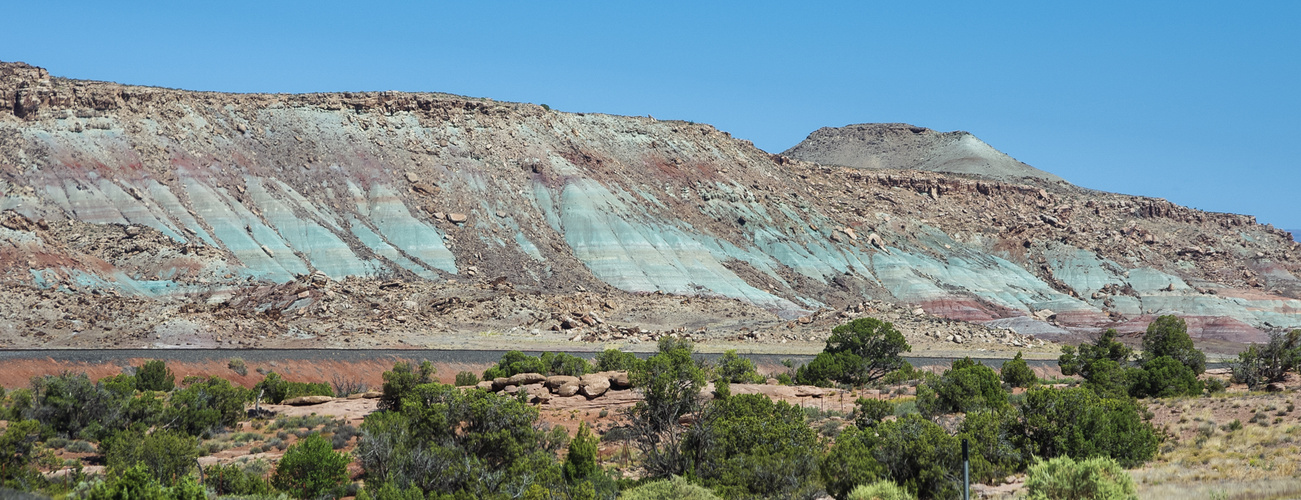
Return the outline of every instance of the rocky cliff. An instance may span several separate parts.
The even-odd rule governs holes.
[[[458,335],[555,335],[562,339],[639,342],[667,332],[755,344],[818,340],[830,325],[856,315],[879,314],[916,327],[909,334],[942,345],[1000,341],[1023,343],[1113,326],[1135,332],[1156,314],[1184,314],[1204,343],[1258,341],[1266,329],[1301,326],[1300,248],[1285,234],[1247,216],[1201,212],[1156,199],[1088,191],[1060,182],[992,180],[930,172],[827,166],[764,152],[708,125],[634,117],[556,112],[539,106],[447,95],[386,92],[285,95],[204,93],[55,78],[39,67],[0,64],[0,341],[11,346],[187,346],[437,344],[437,338]],[[915,158],[923,143],[901,145]]]

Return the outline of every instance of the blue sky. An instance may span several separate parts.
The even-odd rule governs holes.
[[[654,116],[710,123],[773,153],[785,150],[819,127],[868,122],[905,122],[942,130],[967,130],[1016,158],[1089,188],[1161,197],[1203,210],[1248,213],[1281,227],[1301,229],[1301,164],[1296,147],[1301,139],[1301,2],[639,2],[220,2],[70,2],[54,0],[8,6],[0,41],[0,60],[29,62],[62,76],[191,89],[242,92],[299,92],[361,90],[434,91],[546,104],[560,110]]]

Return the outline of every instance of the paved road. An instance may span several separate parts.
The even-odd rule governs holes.
[[[196,363],[214,360],[224,360],[237,357],[252,362],[330,359],[340,361],[356,362],[380,359],[402,359],[440,363],[486,364],[497,362],[504,351],[498,350],[338,349],[255,349],[241,350],[219,349],[131,349],[97,350],[68,349],[64,350],[0,350],[0,367],[6,360],[37,359],[50,359],[91,364],[112,363],[135,358],[161,359],[171,361]],[[811,355],[742,354],[762,366],[777,365],[789,358],[797,365],[812,360]],[[918,367],[950,364],[955,358],[929,357],[906,357],[908,361]],[[1026,360],[1031,367],[1056,367],[1056,360]],[[979,361],[996,368],[1009,358],[980,358]],[[595,357],[592,351],[566,351],[570,354],[588,358]],[[720,354],[699,354],[708,359],[716,359]],[[537,355],[541,352],[525,351],[526,354]],[[647,357],[649,353],[637,353],[641,357]]]

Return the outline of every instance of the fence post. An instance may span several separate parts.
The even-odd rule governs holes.
[[[969,464],[969,447],[968,440],[964,438],[962,441],[963,476],[964,485],[963,490],[963,500],[970,500]]]

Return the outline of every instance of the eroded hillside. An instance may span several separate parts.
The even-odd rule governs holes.
[[[707,125],[633,117],[556,112],[539,106],[446,95],[391,92],[285,95],[203,93],[53,78],[40,68],[4,63],[0,75],[0,341],[13,347],[72,346],[440,345],[529,342],[534,339],[641,342],[669,332],[763,347],[785,342],[816,344],[829,327],[849,317],[879,314],[901,323],[922,349],[1019,348],[1070,333],[1086,334],[1110,326],[1136,332],[1155,314],[1187,315],[1195,337],[1211,343],[1259,340],[1266,329],[1301,326],[1298,247],[1285,232],[1257,224],[1251,217],[1195,211],[1161,200],[1088,191],[1062,183],[1023,184],[917,171],[875,171],[823,166],[767,153]]]

